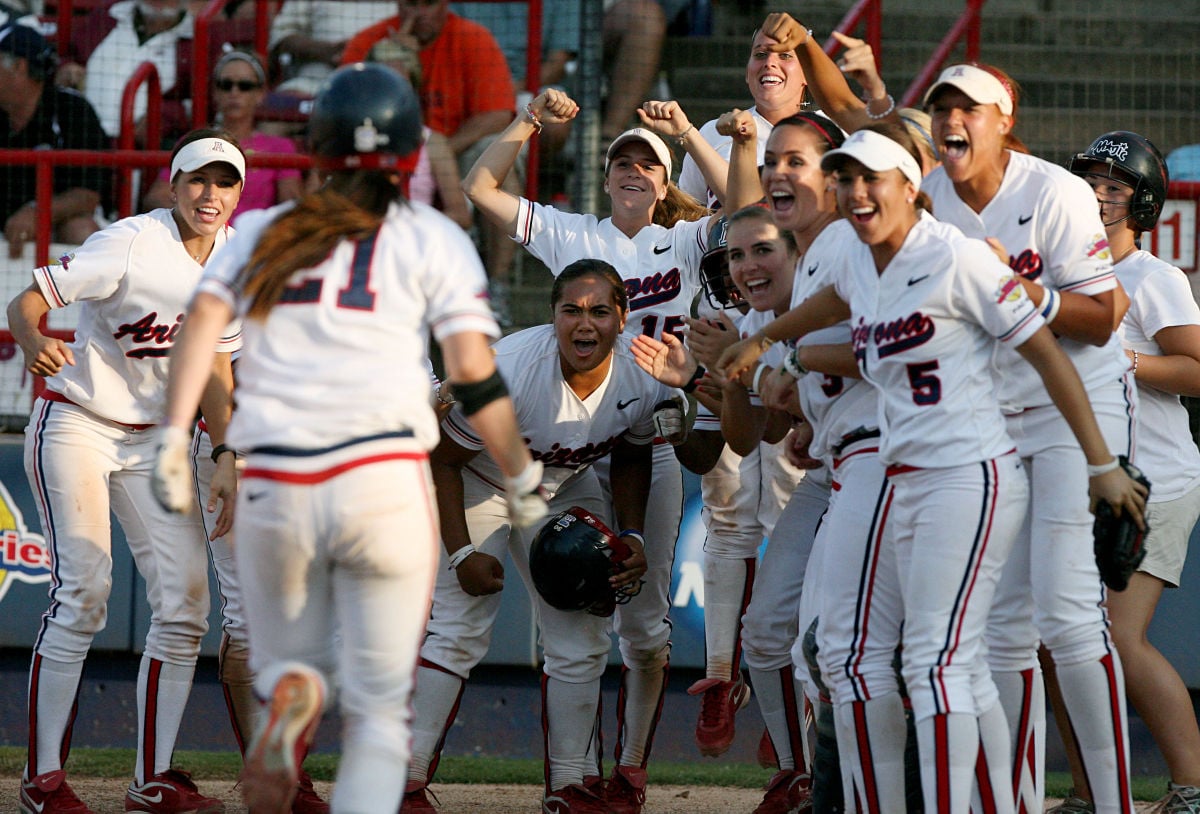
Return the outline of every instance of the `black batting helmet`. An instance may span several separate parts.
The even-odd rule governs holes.
[[[314,101],[308,128],[308,144],[316,165],[325,170],[356,169],[386,169],[413,170],[422,141],[422,121],[418,97],[409,82],[392,68],[376,63],[359,63],[338,68],[323,84]]]
[[[729,271],[727,243],[728,218],[724,215],[713,219],[709,228],[706,253],[702,257],[700,264],[702,288],[709,303],[715,309],[720,310],[737,307],[743,300],[741,293],[733,281]]]
[[[1146,138],[1128,131],[1113,131],[1102,135],[1093,141],[1086,151],[1075,155],[1070,164],[1070,171],[1079,176],[1099,175],[1119,181],[1132,187],[1133,193],[1130,205],[1130,219],[1143,231],[1154,229],[1167,197],[1169,177],[1165,161],[1159,150]]]
[[[616,604],[627,602],[639,590],[615,589],[607,581],[632,553],[631,549],[597,517],[580,507],[572,507],[551,517],[538,532],[531,545],[529,563],[532,579],[539,593],[548,604],[560,610],[586,610],[596,615],[607,616],[613,613]]]

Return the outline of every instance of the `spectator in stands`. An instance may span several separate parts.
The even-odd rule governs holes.
[[[603,36],[604,54],[609,87],[601,127],[601,143],[608,144],[636,120],[636,111],[644,101],[652,97],[651,88],[658,75],[662,49],[670,19],[668,13],[676,17],[687,0],[604,0]]]
[[[454,2],[450,4],[451,12],[485,26],[493,35],[503,51],[518,89],[528,90],[527,61],[528,7],[526,3]],[[536,81],[539,88],[549,85],[562,85],[567,77],[567,64],[578,53],[581,33],[580,0],[542,0],[542,49],[539,74]],[[545,131],[540,140],[545,143]]]
[[[119,134],[121,101],[126,83],[140,64],[149,61],[156,66],[163,96],[169,96],[178,82],[186,84],[191,77],[179,76],[177,50],[179,41],[192,39],[194,19],[185,0],[120,0],[106,11],[116,24],[90,54],[80,54],[86,61],[83,92],[95,108],[106,133],[114,138]],[[164,140],[172,140],[189,126],[182,104],[164,108]],[[147,91],[143,87],[135,98],[134,117],[140,131],[147,109]]]
[[[343,62],[342,55],[348,40],[357,32],[395,13],[396,7],[394,0],[285,0],[272,21],[269,42],[271,57],[278,67],[282,80],[276,88],[281,92],[313,97],[324,78]],[[356,61],[366,59],[365,49]]]
[[[416,167],[409,183],[408,198],[436,207],[461,227],[468,229],[472,222],[471,208],[461,187],[461,176],[457,162],[445,136],[423,125],[423,142]],[[371,49],[368,60],[385,64],[406,77],[414,88],[420,90],[422,79],[421,65],[417,53],[390,40],[382,40]]]
[[[493,35],[484,27],[449,12],[447,0],[401,0],[394,7],[400,13],[361,31],[349,41],[342,56],[344,63],[362,61],[376,44],[384,39],[418,54],[423,76],[419,91],[426,125],[445,136],[464,174],[473,166],[478,156],[515,117],[515,89],[503,54]],[[517,245],[490,220],[480,219],[483,254],[489,277],[493,305],[501,322],[506,322],[510,272]],[[520,170],[508,174],[503,189],[515,195],[522,193]]]
[[[302,177],[299,169],[277,169],[253,166],[253,154],[258,153],[293,154],[297,152],[295,143],[289,138],[264,133],[256,129],[256,112],[265,97],[267,77],[263,64],[252,52],[233,50],[224,54],[213,67],[214,124],[234,137],[250,161],[239,205],[229,222],[233,224],[238,216],[248,210],[268,208],[278,203],[298,198],[302,192]],[[164,168],[144,197],[142,209],[147,210],[172,206],[169,172]]]
[[[77,92],[56,87],[52,81],[56,60],[53,49],[37,30],[14,21],[0,27],[0,148],[53,149],[107,149],[111,146],[89,102]],[[109,195],[110,173],[99,168],[61,166],[54,171],[53,197],[49,202],[54,230],[52,240],[77,245],[98,229],[96,210]],[[9,165],[0,168],[0,210],[10,257],[20,257],[25,243],[35,237],[38,210],[34,167]]]
[[[1171,179],[1175,181],[1200,181],[1200,144],[1192,144],[1179,147],[1171,151],[1166,157],[1166,163]]]

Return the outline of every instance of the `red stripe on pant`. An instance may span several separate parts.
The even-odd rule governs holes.
[[[881,810],[879,795],[878,781],[874,772],[874,761],[869,736],[869,728],[865,712],[865,702],[856,701],[851,703],[857,742],[858,758],[861,767],[863,779],[862,800],[862,810],[873,813]]]
[[[162,666],[162,661],[151,658],[149,662],[146,687],[145,715],[142,726],[143,736],[142,747],[143,751],[142,782],[146,782],[155,775],[156,732],[158,689]]]
[[[460,676],[445,668],[424,658],[419,658],[418,666],[442,672],[460,679],[459,690],[446,721],[444,722],[441,735],[435,747],[434,753],[431,757],[426,775],[426,784],[431,783],[437,769],[444,746],[446,736],[454,721],[459,710],[466,682]]]
[[[1126,761],[1128,747],[1122,725],[1124,710],[1124,699],[1119,689],[1114,660],[1112,654],[1106,654],[1100,661],[1104,668],[1109,690],[1110,714],[1113,725],[1113,739],[1117,764],[1117,779],[1123,814],[1129,814],[1133,810],[1130,806],[1131,798],[1130,775],[1129,767]]]

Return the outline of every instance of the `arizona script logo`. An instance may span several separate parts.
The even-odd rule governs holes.
[[[681,293],[681,283],[679,269],[674,268],[664,273],[657,273],[641,278],[631,278],[624,281],[629,304],[629,310],[634,311],[670,301]]]
[[[870,327],[873,341],[877,348],[880,359],[920,346],[931,340],[935,333],[935,324],[932,319],[917,311],[910,315],[888,322],[876,323]]]
[[[127,336],[132,338],[133,344],[141,346],[133,348],[126,352],[127,357],[136,359],[166,357],[178,331],[182,325],[184,314],[178,314],[173,324],[157,324],[158,316],[157,312],[151,312],[135,322],[122,324],[113,335],[115,339],[119,340]]]
[[[589,443],[579,449],[563,446],[557,443],[552,444],[549,449],[544,452],[530,448],[532,459],[540,461],[547,466],[572,467],[578,468],[592,463],[610,454],[620,436],[613,436],[603,441],[595,443]],[[531,444],[529,439],[525,439],[527,445]]]
[[[1026,249],[1016,256],[1010,256],[1009,266],[1015,274],[1032,281],[1040,278],[1043,268],[1042,260],[1039,254],[1031,249]]]

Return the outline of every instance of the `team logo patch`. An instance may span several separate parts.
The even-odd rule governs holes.
[[[60,266],[63,271],[69,270],[69,265],[71,261],[73,261],[75,254],[73,252],[62,255],[48,264],[50,266]]]
[[[1102,234],[1098,234],[1093,237],[1086,253],[1089,258],[1094,258],[1104,260],[1111,259],[1111,254],[1110,247],[1106,237]]]
[[[1008,302],[1013,302],[1020,298],[1021,294],[1021,286],[1019,280],[1014,276],[1009,276],[1002,279],[1000,287],[996,290],[996,303],[1001,304]]]
[[[4,485],[0,481],[0,600],[4,597],[15,580],[28,584],[47,583],[50,579],[50,556],[43,536],[27,529],[20,510]]]
[[[1116,141],[1109,139],[1098,139],[1091,147],[1088,152],[1092,155],[1099,156],[1107,156],[1122,162],[1128,160],[1129,144],[1124,141]]]

